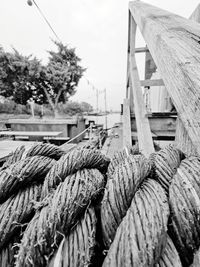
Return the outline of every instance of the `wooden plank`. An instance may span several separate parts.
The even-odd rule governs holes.
[[[152,138],[148,119],[146,116],[146,111],[143,98],[140,82],[138,71],[135,58],[135,43],[136,25],[133,19],[131,17],[131,26],[130,47],[130,73],[131,81],[133,89],[133,96],[135,111],[137,129],[138,137],[138,141],[139,147],[143,154],[148,157],[154,150],[153,142]]]
[[[126,94],[126,98],[130,100],[130,112],[133,113],[134,113],[134,107],[133,94],[133,90],[131,81],[130,76],[130,64],[129,60],[130,54],[130,38],[131,32],[130,34],[131,26],[130,28],[131,22],[131,16],[129,12],[129,16],[128,25],[129,23],[128,32],[128,49],[127,66],[127,79]]]
[[[193,155],[198,155],[198,153],[193,144],[190,138],[189,137],[187,132],[183,125],[183,124],[180,118],[178,118],[177,121],[177,128],[175,138],[175,143],[178,148],[184,153],[188,156]]]
[[[145,80],[141,80],[141,82],[140,80],[141,86],[147,87],[156,86],[164,86],[164,83],[162,79],[149,79]]]
[[[140,1],[134,1],[129,4],[130,11],[140,29],[150,51],[152,55],[167,89],[179,114],[185,128],[193,144],[199,153],[200,153],[200,81],[200,44],[200,29],[199,24],[183,18]]]
[[[53,140],[64,141],[68,141],[71,139],[68,137],[64,137],[60,136],[62,137],[58,136],[44,136],[44,138],[42,139],[47,140]]]
[[[58,136],[63,133],[61,132],[45,131],[0,131],[0,135],[9,136],[43,136],[41,137],[45,136],[50,137],[50,136],[54,137]]]
[[[132,146],[131,131],[130,111],[129,102],[130,104],[129,99],[124,99],[123,106],[123,146]]]
[[[135,53],[140,53],[147,52],[150,50],[146,47],[138,47],[140,48],[135,48]]]
[[[195,154],[196,155],[197,153],[190,139],[186,130],[181,121],[180,117],[178,116],[176,132],[176,136],[175,140],[177,147],[181,150],[187,155]],[[200,21],[200,3],[188,19],[195,21],[199,23]]]
[[[133,93],[133,89],[131,79],[129,79],[129,90],[128,99],[130,100],[129,104],[130,102],[130,113],[133,114],[134,112],[134,106]]]
[[[154,61],[150,52],[151,51],[147,51],[145,54],[145,79],[151,79],[152,75],[152,74],[156,72],[157,67]]]
[[[153,140],[166,141],[174,141],[175,137],[175,130],[174,132],[164,131],[158,131],[156,132],[151,132]],[[134,131],[132,133],[132,140],[137,141],[138,141],[138,138],[137,133],[138,132]]]
[[[167,131],[171,132],[172,130],[175,134],[176,126],[176,122],[177,116],[165,116],[163,115],[155,116],[155,113],[152,117],[152,115],[148,115],[148,118],[150,126],[151,131]],[[134,115],[132,115],[131,118],[131,127],[132,131],[136,131],[137,127],[136,126],[136,120]]]

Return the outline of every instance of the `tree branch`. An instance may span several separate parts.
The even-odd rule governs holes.
[[[64,91],[64,89],[60,89],[58,92],[58,93],[55,100],[55,106],[59,105],[58,104],[58,102],[62,92]]]
[[[53,110],[55,109],[55,105],[52,100],[45,86],[43,86],[43,89],[46,96],[50,105],[51,105]]]

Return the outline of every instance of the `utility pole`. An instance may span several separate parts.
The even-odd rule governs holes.
[[[98,103],[99,91],[100,90],[96,89],[96,111],[98,114]]]
[[[105,128],[107,129],[108,128],[107,125],[107,102],[106,91],[106,87],[104,90],[104,94],[105,108]]]

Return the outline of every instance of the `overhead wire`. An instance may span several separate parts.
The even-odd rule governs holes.
[[[46,17],[42,10],[41,9],[38,5],[35,0],[32,0],[32,1],[36,7],[43,18],[53,33],[59,42],[62,43],[62,42],[58,35],[53,28],[49,21]]]

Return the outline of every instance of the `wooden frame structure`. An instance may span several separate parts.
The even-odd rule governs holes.
[[[200,154],[200,27],[198,23],[200,16],[199,5],[190,18],[198,22],[187,19],[145,3],[141,1],[129,2],[129,24],[127,78],[126,99],[124,102],[124,110],[126,110],[123,121],[124,128],[123,141],[124,145],[132,145],[130,122],[131,113],[134,113],[137,127],[137,137],[140,149],[148,157],[154,150],[150,125],[144,102],[141,85],[154,86],[164,84],[172,100],[178,114],[176,140],[179,147],[184,148],[184,152],[189,154],[193,153]],[[149,51],[151,54],[160,74],[162,79],[154,80],[140,81],[134,53]],[[136,49],[135,44],[136,29],[137,25],[140,30],[148,47]]]

